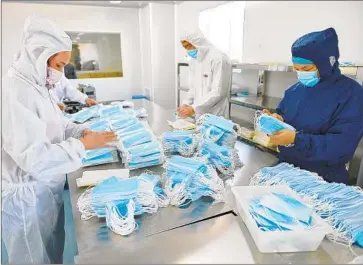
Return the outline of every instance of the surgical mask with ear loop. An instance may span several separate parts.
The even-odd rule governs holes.
[[[58,83],[61,79],[63,74],[64,73],[53,68],[48,66],[47,69],[46,85],[49,89],[54,88],[56,83]]]

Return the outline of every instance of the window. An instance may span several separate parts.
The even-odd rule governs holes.
[[[243,42],[243,30],[245,1],[235,1],[222,4],[210,9],[205,10],[200,12],[199,17],[199,26],[201,30],[214,46],[229,56],[232,62],[242,62]]]
[[[68,79],[96,78],[119,77],[123,76],[122,66],[120,34],[116,33],[94,33],[72,32],[66,32],[72,40],[72,48],[71,63],[65,67],[65,74]]]

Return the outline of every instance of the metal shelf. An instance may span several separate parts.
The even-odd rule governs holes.
[[[230,103],[233,104],[238,105],[257,110],[260,110],[267,109],[271,111],[275,111],[279,104],[281,100],[281,98],[272,97],[264,96],[248,96],[242,97],[232,96],[230,99]]]

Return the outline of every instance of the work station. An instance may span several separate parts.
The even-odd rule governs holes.
[[[2,103],[2,245],[1,252],[2,264],[247,264],[363,264],[363,34],[363,1],[300,1],[296,2],[246,1],[17,1],[7,0],[2,2]],[[294,19],[296,15],[308,13],[312,19]]]

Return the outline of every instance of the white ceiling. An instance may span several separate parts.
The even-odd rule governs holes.
[[[52,4],[73,5],[95,6],[111,7],[126,8],[138,8],[146,6],[149,3],[155,3],[174,4],[179,4],[183,2],[184,1],[123,1],[119,4],[114,4],[109,1],[53,1],[30,1],[6,0],[2,0],[5,2],[14,2],[33,3]]]

